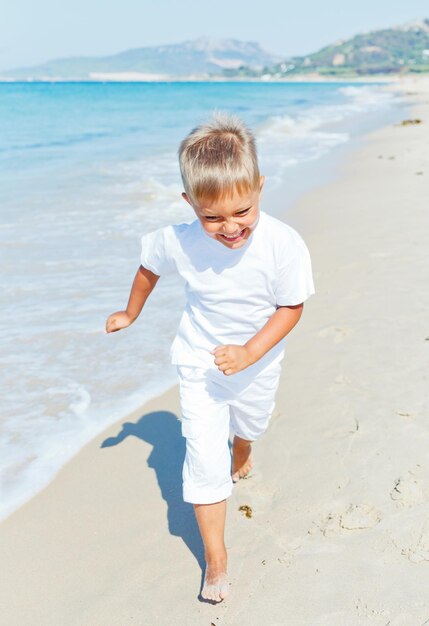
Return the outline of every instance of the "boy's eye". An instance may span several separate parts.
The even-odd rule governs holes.
[[[247,214],[250,210],[250,208],[246,208],[248,209],[245,209],[236,213],[235,215],[238,216],[243,216]],[[220,218],[217,216],[204,216],[206,220],[210,221],[214,221]]]
[[[235,215],[239,215],[239,216],[247,214],[249,212],[250,208],[246,208],[248,209],[245,209],[241,211],[240,211]]]

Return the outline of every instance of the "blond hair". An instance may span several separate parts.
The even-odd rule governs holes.
[[[206,123],[195,128],[189,134],[182,142],[179,149],[179,160],[182,179],[186,194],[192,202],[200,200],[216,200],[233,195],[235,190],[240,194],[249,193],[259,188],[260,178],[254,135],[239,118],[225,113],[218,112]]]

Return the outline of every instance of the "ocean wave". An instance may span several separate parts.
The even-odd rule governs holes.
[[[353,86],[349,85],[339,89],[340,93],[359,105],[365,107],[369,105],[373,107],[382,107],[389,103],[393,102],[396,99],[397,95],[387,89],[382,85],[373,85]]]

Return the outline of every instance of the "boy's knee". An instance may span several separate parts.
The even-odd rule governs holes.
[[[230,467],[225,471],[215,471],[210,467],[205,467],[206,471],[198,473],[188,472],[184,467],[183,478],[183,497],[184,501],[196,504],[209,504],[217,502],[227,498],[231,495],[232,487],[233,486]]]
[[[245,439],[240,436],[237,434],[235,434],[233,442],[234,447],[238,447],[238,448],[242,447],[245,448],[252,444],[254,441],[254,439]]]
[[[197,440],[188,439],[185,459],[183,469],[183,492],[185,501],[195,503],[211,503],[222,500],[230,495],[232,487],[231,470],[231,456],[227,442],[221,450],[212,446],[201,446]]]

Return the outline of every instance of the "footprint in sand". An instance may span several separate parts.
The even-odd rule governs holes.
[[[380,259],[388,258],[392,256],[391,253],[382,252],[378,251],[379,252],[375,252],[369,253],[369,257],[371,258]]]
[[[428,489],[426,489],[422,480],[422,475],[423,469],[421,465],[417,465],[416,467],[410,470],[403,476],[395,480],[394,486],[390,493],[391,500],[394,500],[398,508],[412,507],[429,501],[429,494]]]
[[[251,477],[247,480],[240,480],[237,484],[239,488],[236,490],[237,496],[240,500],[240,503],[245,500],[259,515],[264,514],[271,510],[274,501],[279,490],[275,488],[269,488],[266,481],[261,480],[261,476],[256,473],[248,476]]]
[[[326,430],[322,436],[332,439],[348,439],[358,433],[360,426],[359,421],[355,418],[349,420],[348,427],[346,429],[345,425],[340,428]]]
[[[330,513],[320,521],[313,521],[314,528],[309,529],[307,533],[311,535],[319,531],[325,536],[329,536],[337,534],[340,530],[339,523],[339,515],[332,513]]]
[[[345,375],[339,374],[341,375],[337,375],[335,379],[335,383],[341,385],[350,385],[352,384],[352,380],[348,377]]]
[[[414,563],[419,563],[423,561],[429,561],[429,521],[425,521],[419,534],[417,541],[412,544],[408,547],[401,550],[402,554],[408,558],[408,560]]]
[[[378,524],[381,520],[381,513],[371,506],[366,504],[355,505],[351,503],[343,513],[331,513],[319,522],[313,522],[323,535],[326,536],[340,533],[344,531],[363,530],[371,528]],[[308,534],[313,534],[310,530]]]
[[[322,338],[333,338],[334,343],[339,343],[343,341],[348,336],[354,332],[353,329],[345,327],[326,327],[318,332],[318,336]]]
[[[343,529],[350,530],[358,530],[372,528],[381,521],[381,513],[368,504],[356,505],[351,504],[346,511],[346,512],[341,515],[340,521],[340,525]]]
[[[275,408],[272,413],[271,416],[270,420],[271,422],[278,419],[281,415],[280,411],[275,407]]]

